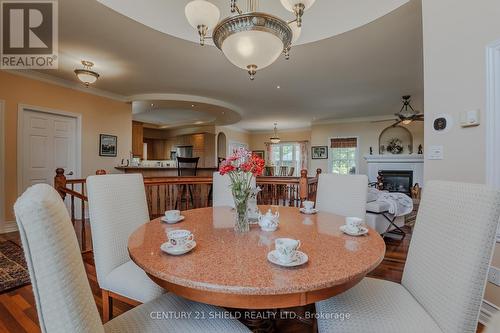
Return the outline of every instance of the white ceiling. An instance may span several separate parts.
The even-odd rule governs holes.
[[[319,0],[303,15],[303,27],[301,36],[296,44],[310,43],[340,34],[366,24],[390,12],[408,2],[409,0]],[[184,7],[192,0],[96,0],[112,9],[147,26],[172,36],[198,43],[199,39],[197,32],[189,25],[184,14]],[[279,17],[287,21],[291,21],[295,18],[293,14],[285,9],[278,0],[271,1],[261,0],[259,4],[259,10]],[[221,15],[220,19],[230,16],[230,0],[208,0],[219,8]],[[241,0],[237,2],[241,10],[245,11],[247,0]]]
[[[246,72],[235,67],[213,46],[202,47],[192,42],[177,38],[146,26],[116,12],[94,0],[59,0],[60,69],[43,72],[70,81],[76,81],[73,70],[78,67],[81,59],[92,60],[95,64],[94,69],[102,75],[94,87],[135,100],[158,101],[168,100],[164,96],[189,95],[196,101],[210,100],[207,104],[218,105],[239,113],[231,122],[241,119],[235,126],[250,130],[271,129],[274,121],[278,121],[280,129],[305,127],[329,119],[367,117],[392,114],[400,110],[400,95],[413,94],[413,106],[422,111],[423,89],[421,10],[420,0],[412,0],[386,15],[364,26],[330,38],[293,47],[289,61],[282,59],[257,74],[255,81],[250,81]],[[141,0],[141,10],[155,16],[164,14],[166,20],[173,15],[184,21],[184,11],[171,13],[172,8],[162,12]],[[315,14],[312,10],[344,1],[317,0],[304,22],[304,41],[308,40],[306,29],[313,15],[324,15],[323,11]],[[317,22],[329,28],[338,18],[335,13],[342,12],[342,6],[327,13],[325,21]],[[350,0],[361,8],[379,3],[371,0]],[[148,0],[153,3],[186,3],[179,0]],[[352,18],[345,16],[342,21],[349,22]],[[390,1],[380,1],[387,5]],[[193,119],[201,115],[193,114]]]

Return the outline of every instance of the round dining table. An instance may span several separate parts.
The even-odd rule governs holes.
[[[270,206],[259,206],[260,211],[265,212],[269,209],[279,212],[279,228],[273,232],[262,231],[258,225],[252,225],[248,233],[235,233],[234,228],[234,211],[229,207],[211,207],[183,211],[184,221],[174,224],[167,224],[158,218],[139,227],[129,238],[128,249],[131,259],[157,284],[167,290],[188,299],[218,306],[242,309],[280,309],[306,305],[332,297],[353,287],[382,262],[386,246],[380,235],[370,228],[367,235],[354,237],[343,233],[339,228],[345,223],[345,217],[325,212],[310,215],[302,214],[296,207]],[[293,238],[301,241],[300,251],[308,255],[308,261],[304,265],[293,267],[283,267],[268,261],[267,254],[275,248],[274,240],[281,237]],[[178,256],[169,255],[160,250],[160,246],[167,241],[167,231],[185,228],[193,233],[197,245],[191,252]]]

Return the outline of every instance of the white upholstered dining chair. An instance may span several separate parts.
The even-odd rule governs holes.
[[[231,186],[230,177],[227,175],[222,175],[218,172],[213,172],[213,207],[228,206],[234,208],[235,205],[234,202],[231,190]],[[252,187],[256,187],[256,181],[255,177],[252,177]]]
[[[401,284],[369,278],[365,278],[355,287],[342,294],[316,304],[316,310],[321,313],[349,313],[349,320],[318,320],[318,332],[347,332],[352,333],[371,332],[398,333],[441,332],[452,333],[475,332],[494,244],[500,213],[500,193],[483,185],[438,181],[429,181],[425,188],[410,246]]]
[[[357,217],[364,219],[366,215],[366,199],[367,195],[368,179],[366,175],[347,175],[325,174],[320,174],[318,182],[316,201],[316,210],[323,211],[332,213],[343,216]]]
[[[185,312],[214,313],[223,309],[183,299],[170,293],[161,296],[152,302],[141,305],[123,314],[103,325],[100,318],[85,271],[78,244],[68,212],[58,193],[47,184],[38,184],[29,188],[17,201],[14,208],[34,293],[40,328],[43,333],[139,333],[184,332],[250,332],[242,324],[235,320],[218,319],[214,320],[178,319],[154,319],[151,313],[172,311],[178,313]]]
[[[103,306],[103,316],[105,322],[112,317],[113,298],[121,300],[132,305],[148,302],[162,294],[164,290],[154,283],[129,257],[127,247],[129,236],[141,225],[149,221],[149,216],[142,174],[116,174],[108,175],[91,176],[87,178],[87,191],[89,203],[89,214],[92,233],[93,249],[97,278],[99,285],[102,290]]]

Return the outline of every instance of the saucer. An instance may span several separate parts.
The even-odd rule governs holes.
[[[359,236],[364,235],[368,233],[368,229],[365,227],[360,227],[358,232],[356,232],[350,229],[345,225],[341,225],[343,226],[340,226],[340,230],[345,233],[351,236]]]
[[[303,252],[297,250],[294,257],[291,262],[285,263],[281,261],[280,261],[278,256],[277,255],[276,250],[275,250],[268,252],[267,259],[272,263],[280,266],[287,267],[293,267],[305,264],[308,260],[308,256]]]
[[[166,216],[161,217],[161,221],[165,222],[169,224],[174,224],[179,222],[183,220],[184,220],[185,217],[181,215],[176,219],[174,220],[168,220],[166,217]]]
[[[310,215],[315,214],[319,211],[318,210],[314,208],[309,211],[305,210],[305,208],[299,208],[299,211],[304,214]]]
[[[168,242],[163,243],[160,247],[161,250],[171,255],[181,255],[186,253],[190,251],[194,248],[196,247],[196,243],[194,240],[186,244],[181,248],[179,248],[175,247]]]
[[[262,231],[271,232],[276,231],[278,228],[278,226],[270,228],[260,226],[260,227]]]

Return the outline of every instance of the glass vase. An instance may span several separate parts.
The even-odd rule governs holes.
[[[247,212],[248,203],[249,195],[247,194],[243,194],[233,193],[233,197],[235,204],[235,223],[234,228],[235,232],[240,233],[244,233],[249,231],[250,227]]]

